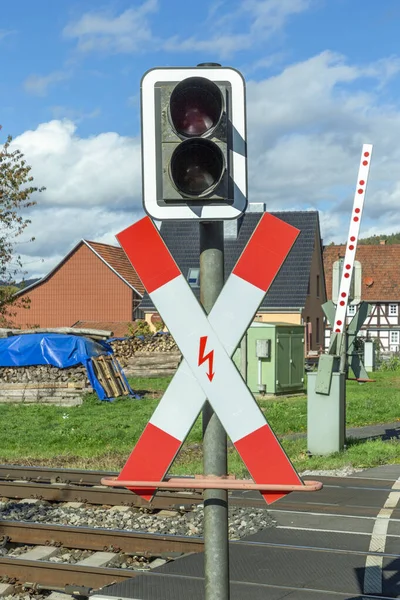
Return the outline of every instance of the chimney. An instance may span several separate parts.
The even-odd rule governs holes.
[[[386,240],[385,239],[381,239],[379,243],[381,244],[379,245],[386,245]]]
[[[240,229],[242,223],[243,217],[240,217],[237,219],[224,220],[223,225],[224,235],[224,239],[237,240]]]
[[[250,203],[248,204],[246,212],[249,213],[264,213],[266,210],[266,203],[260,202],[258,203]]]

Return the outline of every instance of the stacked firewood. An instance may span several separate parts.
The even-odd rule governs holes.
[[[82,365],[78,365],[73,367],[61,369],[50,365],[39,365],[41,366],[18,367],[0,367],[0,383],[5,383],[48,384],[53,383],[62,384],[75,383],[82,384],[83,387],[89,387],[89,382],[87,376],[86,368]]]
[[[174,340],[169,333],[158,334],[142,336],[136,336],[111,342],[114,354],[119,361],[123,364],[127,360],[131,358],[138,352],[142,354],[159,353],[179,353],[179,350]]]

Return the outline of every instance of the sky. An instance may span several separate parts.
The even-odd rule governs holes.
[[[0,21],[0,145],[9,133],[31,166],[35,184],[47,188],[34,198],[38,203],[26,215],[32,220],[16,249],[20,253],[26,278],[44,276],[82,239],[114,244],[116,234],[144,215],[141,196],[140,106],[140,79],[152,67],[194,66],[201,62],[214,61],[240,70],[246,81],[248,142],[249,202],[265,202],[268,210],[319,210],[324,244],[346,240],[363,142],[374,144],[360,237],[400,231],[400,51],[399,47],[400,3],[396,0],[207,0],[197,3],[186,0],[71,0],[64,2],[49,0],[21,0],[3,4]]]

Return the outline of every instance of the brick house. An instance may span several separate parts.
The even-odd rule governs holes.
[[[144,292],[144,287],[135,271],[128,260],[122,248],[100,243],[81,240],[52,271],[38,281],[18,292],[16,296],[20,298],[28,297],[30,301],[29,308],[13,308],[12,320],[15,327],[25,328],[34,326],[47,327],[71,327],[78,323],[82,326],[115,330],[118,324],[132,322]]]
[[[398,351],[400,347],[400,320],[399,316],[400,294],[400,244],[387,245],[383,241],[378,245],[358,245],[355,259],[359,262],[360,268],[359,282],[362,300],[372,304],[372,311],[360,330],[360,336],[379,339],[381,351]],[[332,298],[334,263],[345,256],[345,245],[331,245],[324,248],[323,256],[328,298]],[[356,314],[356,305],[348,305],[347,322]],[[326,330],[326,344],[329,344],[330,332],[329,326]]]
[[[326,300],[318,211],[287,211],[270,213],[300,230],[300,234],[289,255],[260,306],[256,316],[256,321],[271,322],[282,322],[305,325],[306,351],[319,349],[323,342],[323,314],[321,306]],[[166,221],[162,222],[160,231],[163,238],[198,299],[199,297],[199,224],[192,221]],[[249,205],[248,210],[241,219],[224,222],[225,278],[227,278],[255,228],[266,206],[257,203]],[[146,321],[150,324],[154,321],[156,310],[149,296],[145,293],[140,307],[145,314]],[[240,310],[232,297],[232,310]]]

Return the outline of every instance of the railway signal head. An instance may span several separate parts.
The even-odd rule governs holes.
[[[216,220],[238,218],[245,210],[247,202],[246,146],[245,123],[245,91],[244,80],[239,72],[230,68],[203,66],[194,68],[151,69],[143,76],[141,88],[142,112],[142,148],[143,200],[146,213],[157,219],[183,219]]]

